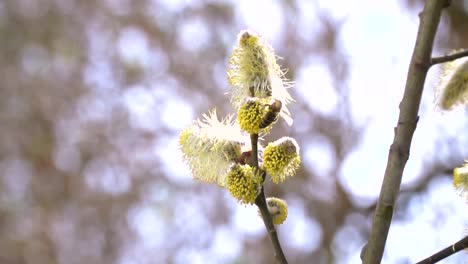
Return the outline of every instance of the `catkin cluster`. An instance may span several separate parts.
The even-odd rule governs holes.
[[[231,103],[237,115],[236,119],[231,115],[219,120],[214,110],[181,132],[179,141],[184,160],[190,168],[194,179],[208,183],[215,183],[221,187],[226,188],[232,196],[241,204],[254,204],[266,181],[270,178],[273,183],[278,184],[293,176],[300,165],[299,146],[293,138],[284,137],[268,144],[265,149],[262,145],[257,146],[258,153],[252,153],[252,148],[250,140],[250,135],[259,135],[261,139],[269,132],[280,117],[290,126],[293,121],[287,106],[294,101],[287,90],[293,86],[285,77],[285,73],[277,63],[277,58],[272,47],[259,35],[249,30],[244,30],[239,33],[237,42],[229,59],[229,64],[227,70],[227,79],[231,87],[230,96]],[[284,222],[288,213],[286,201],[276,198],[266,198],[269,211],[275,224],[280,224]],[[252,166],[251,159],[252,154],[259,155],[260,164],[258,168]]]

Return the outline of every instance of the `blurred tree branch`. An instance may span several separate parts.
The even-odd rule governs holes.
[[[368,243],[363,249],[361,256],[363,263],[380,263],[385,246],[392,218],[395,203],[400,187],[404,168],[408,159],[412,138],[419,118],[418,114],[424,83],[429,67],[434,40],[438,25],[440,20],[442,9],[449,4],[447,1],[433,0],[428,0],[420,17],[420,22],[413,55],[410,63],[404,95],[400,105],[400,112],[397,126],[394,131],[395,134],[393,143],[390,147],[387,165],[377,207],[375,212],[371,231]]]
[[[448,257],[457,252],[466,248],[468,248],[468,236],[466,236],[460,240],[452,245],[447,247],[444,249],[425,259],[419,262],[416,263],[418,264],[430,264],[435,263],[443,259]]]
[[[429,66],[433,66],[433,65],[447,62],[451,61],[464,57],[468,56],[468,50],[464,50],[452,54],[439,57],[435,57],[431,58],[429,65]]]

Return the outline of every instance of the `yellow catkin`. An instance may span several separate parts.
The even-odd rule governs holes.
[[[237,119],[241,129],[251,134],[258,134],[259,132],[266,133],[270,130],[271,126],[268,126],[262,129],[260,128],[264,118],[268,114],[269,108],[269,103],[270,101],[268,97],[263,99],[253,99],[249,100],[243,105],[239,108]]]
[[[278,198],[272,197],[270,197],[266,199],[269,212],[272,218],[273,223],[276,225],[283,224],[286,219],[288,215],[288,207],[287,203],[283,200]]]
[[[247,165],[234,164],[230,170],[226,178],[226,187],[231,195],[242,204],[253,204],[256,198],[259,193],[261,180],[262,180],[261,176],[254,172],[253,168]]]
[[[442,65],[442,71],[439,84],[437,88],[438,103],[439,107],[443,110],[451,110],[460,105],[466,105],[468,102],[468,58],[463,58],[446,63]]]
[[[242,148],[250,147],[250,139],[248,135],[241,132],[240,128],[234,124],[231,116],[219,121],[214,110],[208,115],[204,115],[204,120],[198,120],[191,126],[183,130],[179,136],[179,143],[183,158],[190,168],[194,179],[209,183],[215,183],[222,187],[225,187],[225,179],[228,169],[242,154]]]
[[[288,177],[292,177],[300,166],[299,148],[295,140],[288,137],[284,137],[276,141],[268,144],[264,151],[263,156],[263,169],[271,176],[273,183],[280,183],[287,179]]]
[[[464,166],[455,168],[453,172],[453,184],[455,188],[460,195],[468,200],[468,164],[467,162]]]
[[[227,72],[228,82],[232,86],[231,97],[231,102],[237,110],[250,98],[263,98],[272,97],[275,99],[280,100],[283,106],[279,115],[290,125],[293,123],[287,105],[294,101],[287,90],[292,87],[292,83],[286,80],[284,73],[276,61],[276,56],[273,49],[261,36],[250,30],[242,30],[238,36],[238,43],[234,48],[230,58]]]

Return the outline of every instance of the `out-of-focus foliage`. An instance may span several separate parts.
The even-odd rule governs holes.
[[[222,189],[193,182],[187,170],[177,171],[183,166],[177,148],[177,134],[197,116],[213,104],[224,114],[232,110],[226,102],[226,63],[237,33],[244,24],[234,3],[219,1],[138,1],[122,0],[114,1],[9,0],[0,2],[0,232],[0,264],[30,263],[41,264],[68,263],[189,263],[198,259],[211,259],[214,263],[226,261],[225,256],[239,263],[273,263],[272,248],[264,231],[261,235],[242,234],[232,229],[235,202]],[[292,110],[297,128],[272,131],[271,138],[276,139],[287,133],[306,145],[309,140],[323,140],[331,149],[333,163],[327,178],[317,177],[318,172],[304,165],[294,180],[283,186],[269,186],[269,195],[285,198],[291,207],[295,203],[303,207],[306,220],[312,217],[320,226],[321,236],[318,247],[308,250],[298,249],[285,241],[285,252],[291,263],[333,263],[340,253],[336,248],[337,243],[345,245],[352,240],[363,241],[367,236],[372,207],[359,207],[357,196],[344,188],[337,177],[345,158],[359,144],[363,128],[351,121],[348,95],[349,61],[339,42],[340,26],[347,21],[336,21],[325,12],[311,11],[310,16],[316,16],[320,22],[319,30],[313,34],[308,29],[297,26],[299,7],[297,1],[277,1],[284,18],[282,32],[274,45],[277,52],[284,60],[280,63],[289,68],[288,78],[292,80],[306,59],[315,58],[323,60],[331,71],[335,90],[339,93],[338,106],[333,115],[326,115],[311,108],[299,98]],[[466,43],[466,10],[452,8],[445,25],[451,37],[438,42],[443,47]],[[451,165],[441,161],[430,168],[423,178],[408,193],[423,192],[431,178],[438,176]],[[233,237],[242,243],[237,251],[228,244],[223,245],[223,237]],[[336,237],[338,231],[352,227],[351,235]],[[210,254],[223,246],[226,252],[209,258]],[[286,222],[295,216],[291,212]]]
[[[442,18],[442,26],[438,32],[437,37],[438,40],[436,46],[448,49],[461,48],[466,48],[466,43],[468,43],[468,36],[466,33],[466,29],[468,26],[468,5],[466,1],[458,1],[450,1],[450,8],[446,9],[444,16]],[[401,0],[409,9],[415,11],[423,5],[425,1],[423,0]]]

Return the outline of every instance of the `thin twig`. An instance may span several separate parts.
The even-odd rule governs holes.
[[[380,263],[382,258],[392,218],[396,200],[399,192],[404,168],[409,157],[410,148],[412,139],[418,120],[418,113],[425,79],[427,75],[428,67],[430,60],[435,36],[440,19],[442,9],[447,6],[448,2],[439,0],[427,0],[423,11],[420,17],[420,23],[413,53],[407,77],[406,85],[403,98],[400,104],[400,112],[397,126],[394,131],[394,139],[390,149],[382,187],[374,216],[368,244],[363,249],[361,254],[363,263],[368,264]]]
[[[270,239],[273,245],[275,253],[275,257],[279,263],[284,264],[288,264],[284,254],[280,243],[278,237],[276,230],[271,218],[270,214],[268,210],[263,186],[262,186],[260,194],[256,197],[255,203],[259,208],[266,228]],[[258,160],[258,134],[251,134],[252,155],[251,164],[257,170],[259,169]],[[264,181],[265,174],[263,174],[262,176]]]
[[[443,259],[448,257],[453,254],[468,247],[468,236],[467,236],[462,239],[450,246],[449,246],[442,250],[423,260],[415,264],[432,264],[437,262]]]
[[[438,57],[431,58],[429,65],[429,67],[433,66],[433,65],[447,62],[451,61],[464,57],[468,56],[468,49],[466,50],[460,51],[452,54]]]

